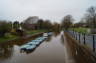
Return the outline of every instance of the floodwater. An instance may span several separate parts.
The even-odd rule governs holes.
[[[25,40],[19,40],[12,42],[0,44],[0,63],[65,63],[65,57],[64,53],[65,55],[64,48],[64,42],[63,44],[61,33],[55,33],[46,40],[39,45],[34,51],[29,52],[25,51],[27,52],[21,52],[20,50],[20,46],[28,42],[31,42],[29,41],[34,39],[36,38],[33,38]]]

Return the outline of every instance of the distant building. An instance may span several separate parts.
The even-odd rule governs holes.
[[[38,22],[39,18],[36,16],[32,16],[34,17],[30,17],[25,20],[26,23],[32,24],[36,24]]]
[[[37,16],[35,16],[27,18],[24,22],[24,26],[28,29],[37,29],[37,25],[36,25],[39,19]]]

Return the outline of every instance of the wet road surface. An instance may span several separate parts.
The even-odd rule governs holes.
[[[7,44],[0,45],[0,63],[66,63],[66,59],[67,57],[66,52],[67,54],[66,47],[64,45],[63,41],[62,43],[62,38],[61,34],[55,34],[50,37],[49,38],[49,39],[40,44],[34,51],[28,53],[22,52],[20,52],[20,48],[21,44],[23,44],[29,41],[26,41],[22,42],[24,41],[20,42],[21,41],[17,42],[19,41],[9,43],[6,45]]]

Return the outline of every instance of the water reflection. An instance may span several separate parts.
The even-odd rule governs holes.
[[[34,49],[30,50],[22,50],[21,48],[20,52],[23,53],[29,54],[35,51],[37,47],[38,48],[40,45],[42,43],[43,43],[42,41],[40,44],[36,46]]]
[[[13,53],[13,49],[12,46],[7,45],[9,46],[1,45],[0,46],[0,60],[3,60],[11,57]]]
[[[37,45],[35,49],[29,50],[20,50],[21,53],[24,53],[29,54],[35,51],[40,45],[40,44],[44,42],[43,40],[43,42],[41,42],[38,46]],[[52,35],[48,36],[48,37],[45,41],[48,42],[50,42],[52,38]]]
[[[33,49],[29,51],[27,50],[28,51],[24,50],[20,50],[20,53],[24,53],[29,54],[35,51],[36,47],[35,49]]]
[[[29,51],[30,50],[20,50],[21,53],[25,53],[28,54],[33,53],[36,49],[37,48],[41,45],[39,44],[40,45],[36,46],[36,48]],[[50,37],[49,35],[45,42],[51,42],[52,38],[52,34]],[[53,36],[56,37],[61,33],[59,32],[53,32]],[[63,35],[61,35],[61,41],[60,42],[64,45]]]
[[[49,36],[46,40],[46,42],[50,42],[52,38],[52,36]]]
[[[57,37],[60,33],[61,32],[54,32],[54,36]]]
[[[61,42],[64,46],[64,37],[65,36],[61,35]]]
[[[30,41],[31,40],[35,39],[37,36],[33,37],[31,37],[27,39],[19,39],[14,41],[2,43],[0,43],[0,60],[5,60],[11,58],[14,52],[14,45],[16,45],[20,46]],[[26,53],[28,54],[29,52],[27,51]],[[30,54],[32,52],[34,51],[30,51]],[[40,36],[42,35],[37,35]]]
[[[20,46],[28,42],[30,42],[30,41],[35,39],[37,37],[33,37],[26,39],[21,39],[14,41],[6,43],[0,44],[0,51],[3,51],[1,52],[0,53],[0,63],[31,63],[29,62],[34,63],[64,63],[64,46],[60,44],[62,43],[63,44],[62,40],[62,36],[60,35],[60,31],[59,33],[55,32],[54,33],[51,37],[50,35],[49,38],[45,41],[41,43],[43,44],[40,44],[40,45],[36,47],[36,49],[29,51],[21,51],[19,48]]]

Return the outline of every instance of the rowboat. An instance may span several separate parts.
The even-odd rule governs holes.
[[[25,49],[31,45],[24,45],[19,48],[22,50],[27,50]]]
[[[39,42],[31,42],[27,43],[27,45],[39,45],[41,43]]]
[[[30,46],[25,49],[27,50],[32,50],[36,48],[36,45],[30,45]]]
[[[39,37],[34,40],[33,40],[30,42],[25,44],[20,47],[21,50],[31,50],[35,48],[37,47],[35,46],[37,46],[47,38],[49,37],[43,36],[43,37]]]
[[[50,36],[52,35],[52,32],[49,32],[47,33],[49,37]]]

